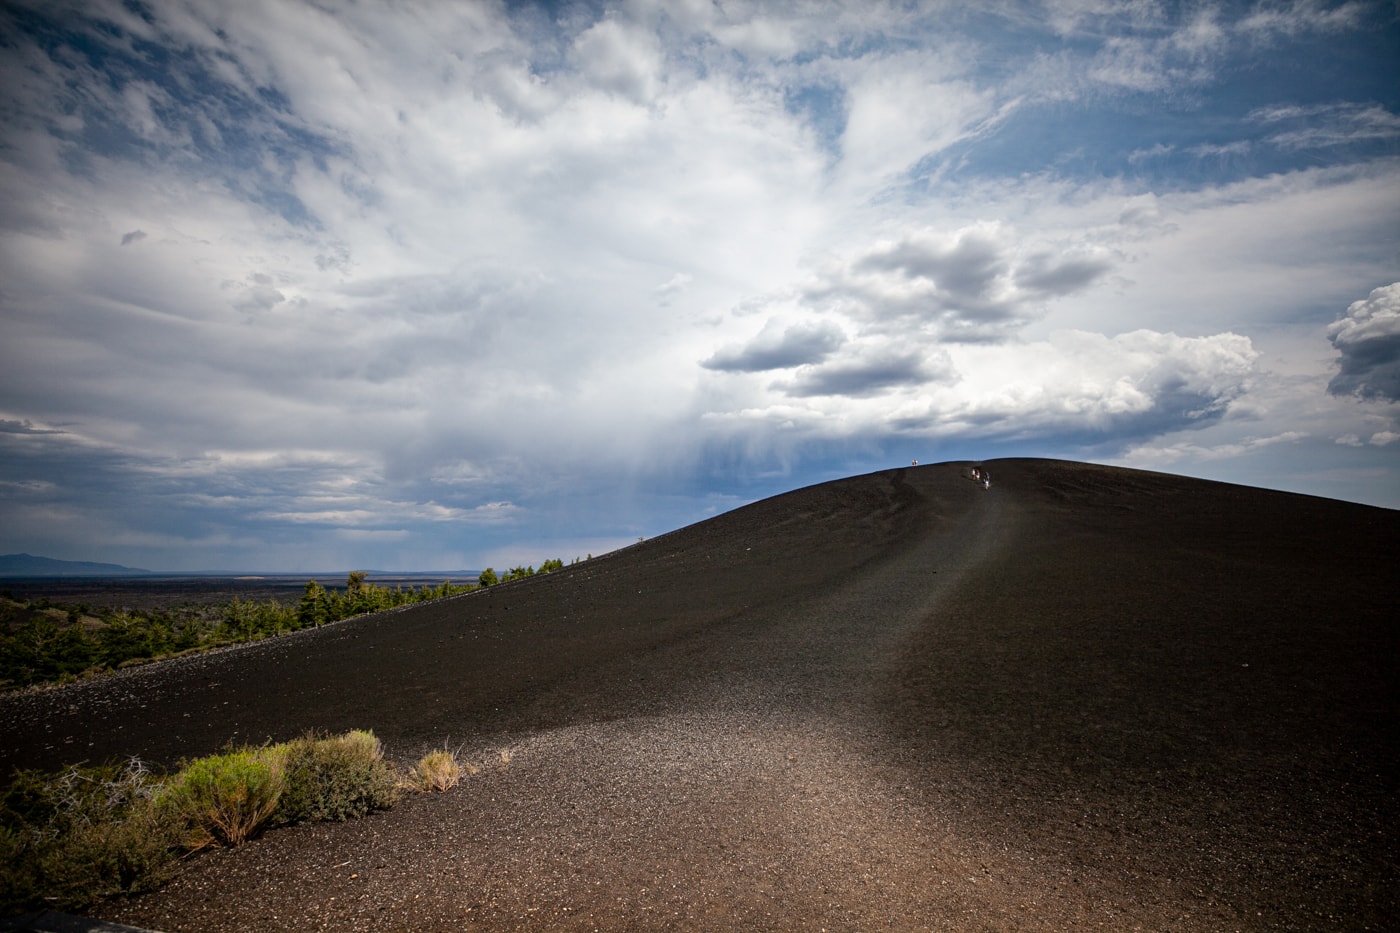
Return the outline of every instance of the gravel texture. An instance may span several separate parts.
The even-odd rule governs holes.
[[[1397,868],[1397,576],[1400,512],[1080,463],[993,461],[990,491],[971,483],[966,463],[886,471],[789,493],[548,576],[223,652],[135,669],[93,683],[0,700],[0,768],[136,754],[161,763],[210,752],[228,741],[286,740],[308,729],[372,728],[402,761],[447,743],[483,768],[451,792],[415,798],[361,821],[280,829],[247,846],[200,855],[162,892],[97,905],[96,917],[165,931],[562,929],[1383,930],[1400,925]]]

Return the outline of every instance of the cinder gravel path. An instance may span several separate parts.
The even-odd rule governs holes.
[[[136,670],[94,685],[0,701],[0,764],[43,764],[127,752],[167,761],[239,740],[285,739],[308,728],[372,727],[402,759],[447,741],[484,766],[458,788],[358,822],[278,830],[249,846],[199,857],[163,892],[100,906],[102,918],[163,930],[759,929],[1058,930],[1392,929],[1397,919],[1396,581],[1397,512],[1141,473],[1043,461],[992,462],[995,486],[984,492],[954,463],[872,474],[783,496],[541,579],[204,658]]]

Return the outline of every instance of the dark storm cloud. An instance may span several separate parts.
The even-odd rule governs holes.
[[[925,234],[915,234],[893,244],[879,247],[851,265],[853,292],[862,294],[875,318],[888,320],[911,317],[939,321],[944,340],[981,340],[1000,334],[1005,325],[1021,315],[1017,302],[997,286],[1009,275],[1010,261],[1001,245],[985,232],[975,230],[961,233],[951,244]]]
[[[766,329],[747,344],[721,349],[700,364],[707,369],[729,372],[758,372],[792,367],[819,362],[842,345],[846,338],[837,326],[825,323],[812,325],[794,325],[779,333],[774,329]]]
[[[857,398],[874,396],[890,389],[922,385],[933,380],[949,380],[953,375],[951,367],[944,356],[928,358],[918,351],[877,353],[804,369],[791,381],[777,384],[786,394],[793,397],[842,396]]]
[[[1113,262],[1106,252],[1069,244],[1057,250],[1040,249],[1028,254],[1014,233],[989,223],[942,235],[930,230],[910,230],[893,241],[880,244],[846,262],[829,267],[801,296],[813,306],[843,311],[876,327],[916,326],[942,341],[972,343],[997,342],[1007,339],[1027,323],[1043,315],[1045,302],[1088,289],[1113,268]]]
[[[923,279],[935,286],[941,305],[959,309],[972,316],[989,315],[999,318],[1005,315],[992,299],[990,293],[995,282],[1007,272],[1009,264],[1001,248],[990,237],[973,232],[961,236],[952,244],[944,245],[921,238],[910,238],[873,252],[855,264],[856,271],[878,270],[899,272],[908,279]]]
[[[1057,262],[1052,255],[1042,254],[1027,261],[1015,274],[1015,284],[1029,292],[1048,297],[1059,297],[1075,293],[1088,287],[1113,268],[1106,258],[1065,259]]]
[[[1392,402],[1400,401],[1400,282],[1371,291],[1369,298],[1350,304],[1346,316],[1329,327],[1327,336],[1340,355],[1339,362],[1340,371],[1330,380],[1328,391],[1334,395],[1354,395],[1363,399],[1378,399]]]
[[[0,433],[33,435],[60,434],[65,433],[55,429],[40,428],[36,427],[28,420],[22,420],[0,419]]]

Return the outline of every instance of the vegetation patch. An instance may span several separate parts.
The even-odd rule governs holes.
[[[349,820],[394,805],[404,789],[443,790],[456,784],[464,771],[450,751],[431,752],[404,776],[383,755],[382,745],[372,732],[357,730],[340,735],[311,735],[276,745],[236,748],[187,762],[171,775],[156,775],[137,759],[96,767],[70,767],[54,774],[21,770],[0,799],[0,916],[42,906],[79,910],[99,897],[153,890],[173,876],[182,857],[213,845],[241,845],[269,827],[303,822]]]
[[[30,602],[0,595],[0,690],[12,690],[47,684],[65,683],[152,660],[265,638],[356,616],[465,593],[480,588],[563,569],[563,560],[545,560],[539,568],[518,566],[499,574],[490,567],[480,574],[477,585],[444,583],[439,586],[391,587],[368,582],[366,571],[351,572],[343,589],[330,589],[313,580],[307,582],[298,603],[287,606],[275,600],[258,601],[235,599],[228,602],[159,609],[95,608],[83,604],[68,606],[41,599]]]
[[[478,769],[474,766],[460,763],[455,753],[446,749],[440,749],[427,753],[410,771],[409,784],[421,792],[444,791],[450,789],[458,784],[464,772],[475,773]]]
[[[307,736],[285,745],[285,788],[275,817],[279,822],[340,821],[362,817],[374,810],[388,808],[398,801],[401,782],[392,765],[383,759],[381,743],[371,732],[357,730],[338,736]]]
[[[30,771],[19,772],[0,801],[0,913],[13,913],[28,907],[50,906],[62,909],[80,908],[98,896],[145,891],[160,885],[174,874],[182,839],[180,823],[160,801],[163,782],[134,759],[123,764],[91,768],[71,767],[53,775]]]
[[[182,829],[184,849],[195,850],[212,844],[239,845],[258,834],[272,819],[281,802],[286,783],[286,746],[270,746],[259,748],[243,748],[190,762],[171,780],[159,800]]]

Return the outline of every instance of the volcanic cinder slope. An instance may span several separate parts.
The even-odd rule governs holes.
[[[404,760],[445,742],[488,766],[457,789],[352,823],[281,829],[250,845],[197,858],[167,890],[97,908],[103,918],[166,930],[742,929],[1394,929],[1397,922],[1397,612],[1400,512],[1137,471],[1049,461],[993,461],[990,491],[968,480],[968,463],[885,471],[788,493],[545,577],[197,658],[150,665],[92,683],[0,701],[0,768],[135,754],[160,762],[317,729],[371,728]]]

